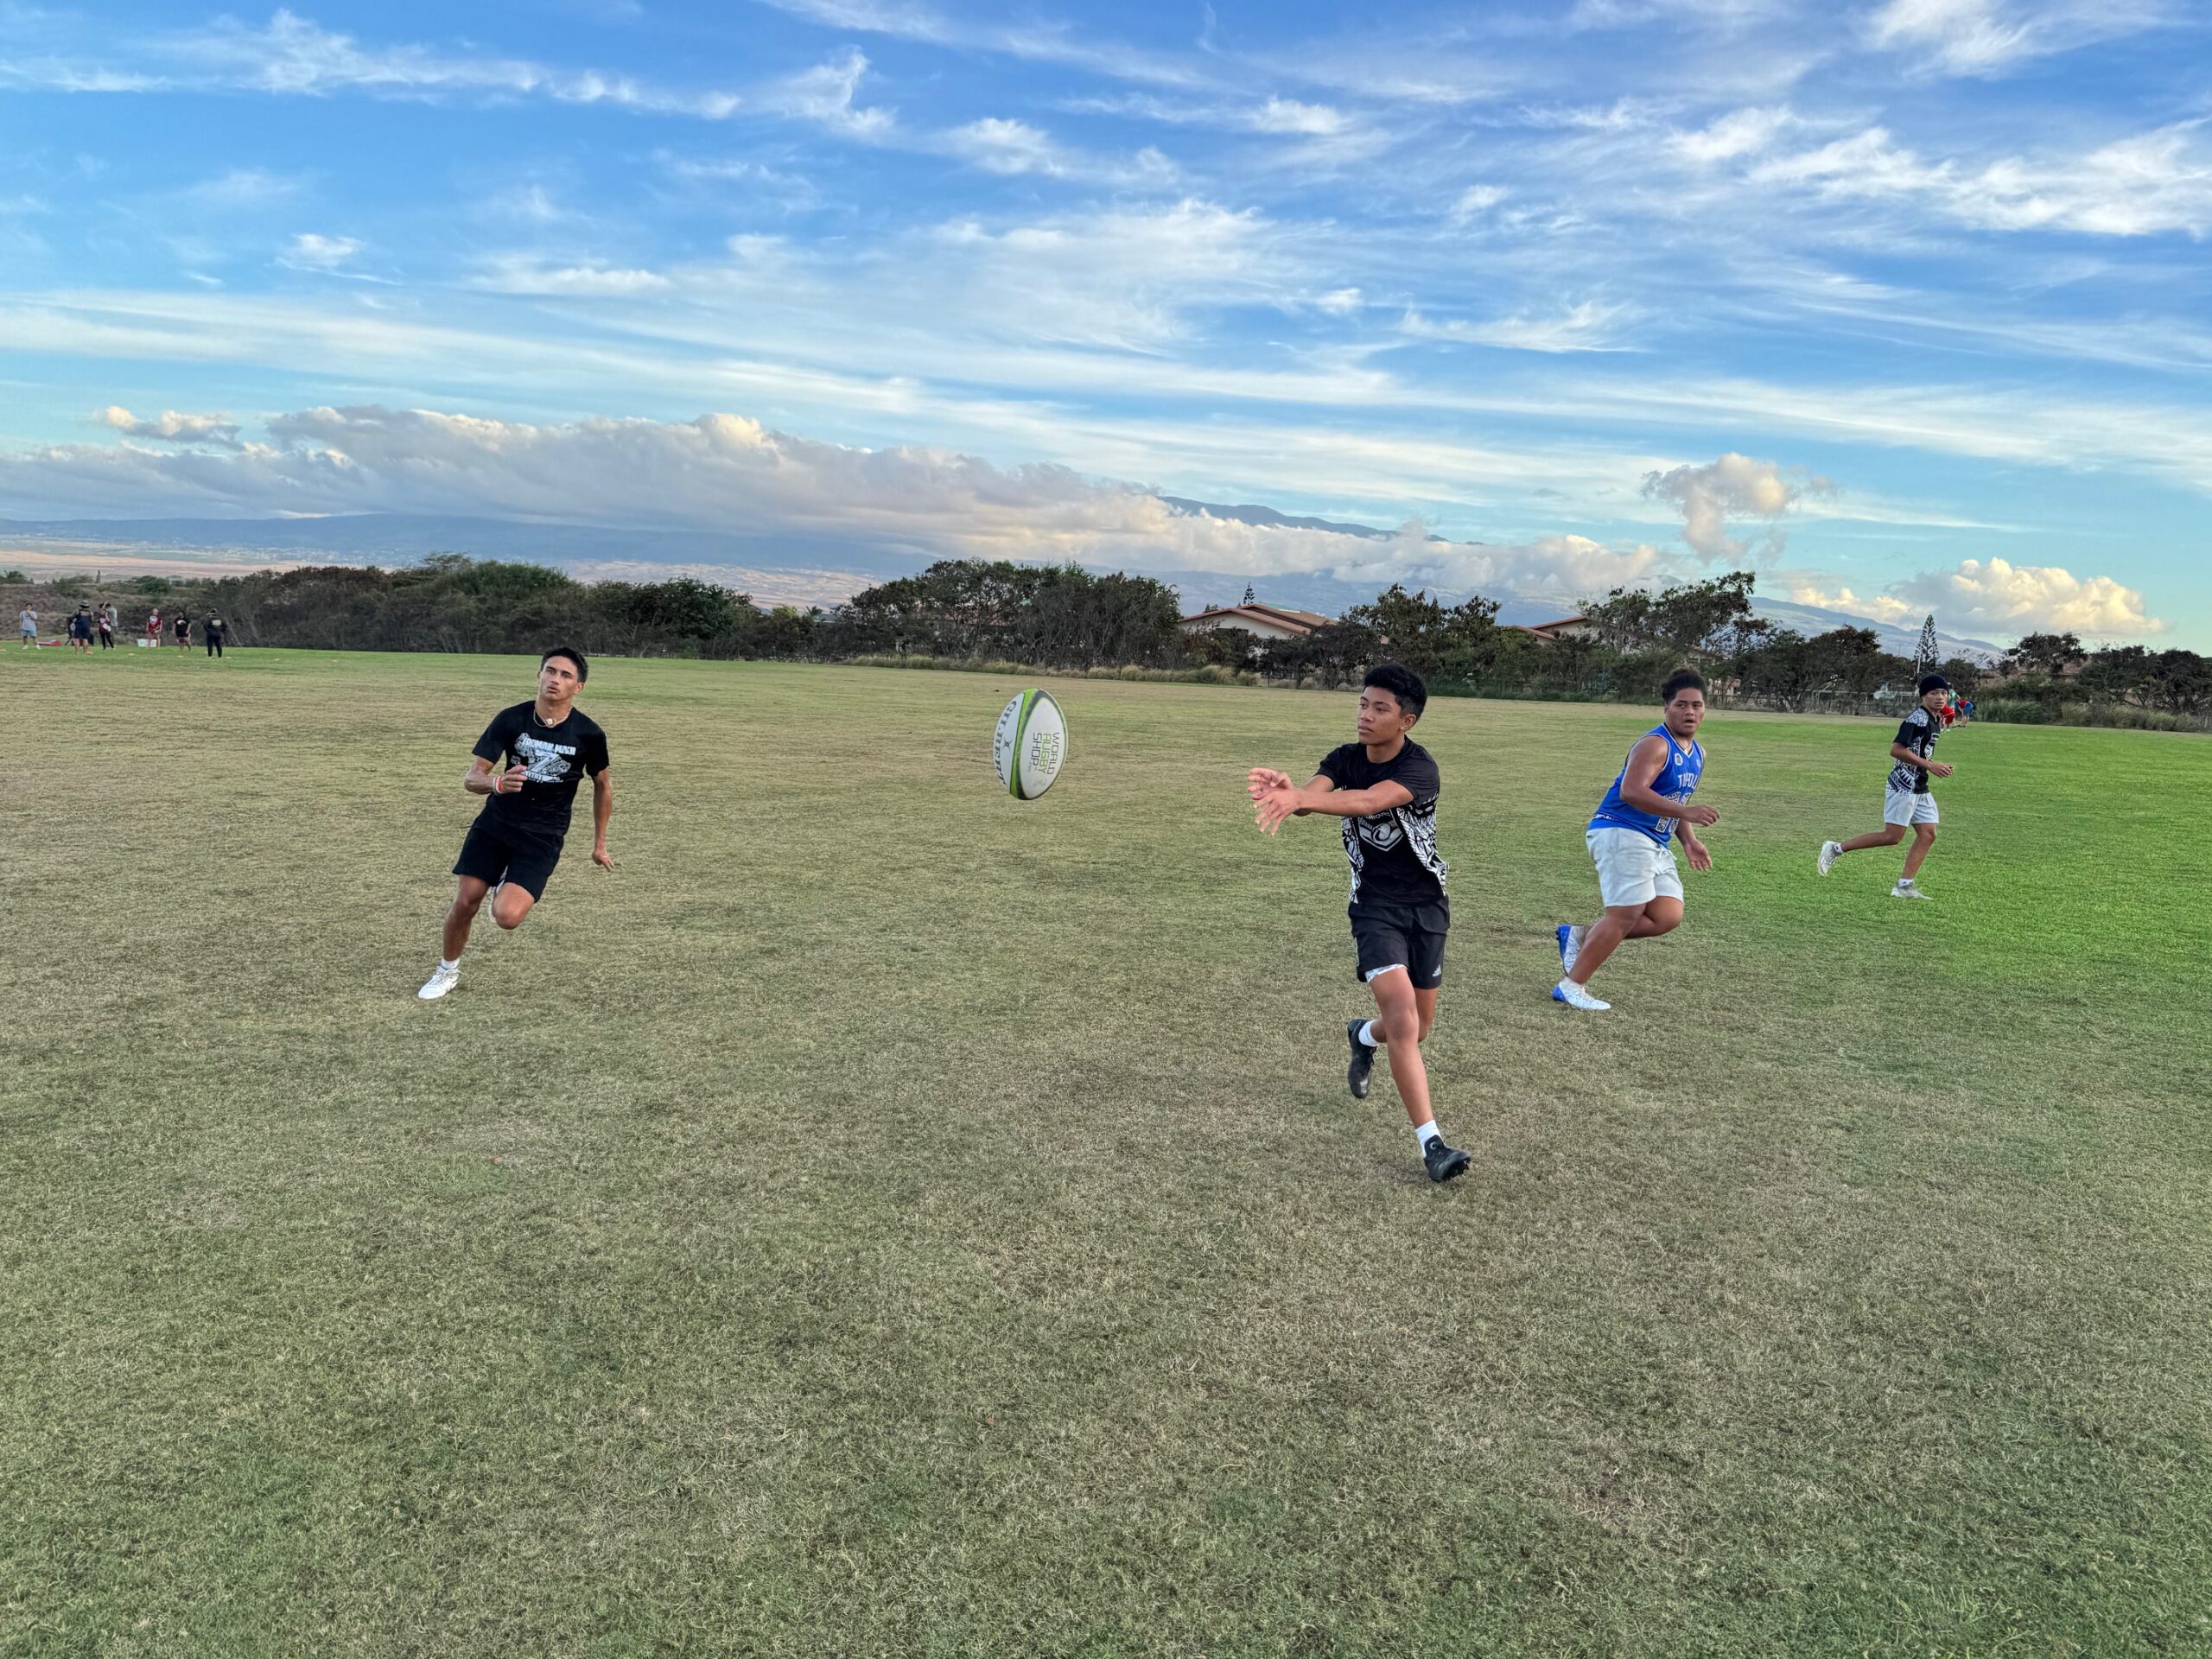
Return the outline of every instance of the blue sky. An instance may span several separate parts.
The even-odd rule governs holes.
[[[2178,0],[1599,0],[1520,7],[962,5],[957,0],[312,4],[283,11],[0,3],[0,518],[237,516],[394,510],[751,531],[825,569],[855,548],[1274,575],[1294,570],[1559,597],[1751,564],[1765,593],[1993,638],[2042,627],[2212,649],[2212,20]],[[1382,543],[1173,512],[1161,494],[1406,527]]]

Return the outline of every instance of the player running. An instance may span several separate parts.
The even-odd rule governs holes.
[[[1357,741],[1330,751],[1302,788],[1281,771],[1254,767],[1248,780],[1259,829],[1272,836],[1287,817],[1317,813],[1338,817],[1351,878],[1349,912],[1359,976],[1375,995],[1376,1017],[1347,1023],[1349,1090],[1357,1098],[1367,1097],[1376,1049],[1390,1049],[1391,1073],[1416,1135],[1427,1173],[1433,1182],[1446,1182],[1468,1170],[1469,1155],[1444,1142],[1434,1120],[1420,1046],[1433,1027],[1449,917],[1445,886],[1448,866],[1437,851],[1434,821],[1441,778],[1433,757],[1408,735],[1425,709],[1426,690],[1420,677],[1399,664],[1381,664],[1367,672],[1358,705]]]
[[[1564,976],[1551,991],[1552,999],[1580,1011],[1606,1011],[1611,1005],[1589,994],[1587,982],[1623,941],[1662,936],[1677,927],[1684,917],[1683,888],[1669,842],[1677,831],[1693,870],[1710,870],[1712,857],[1694,828],[1718,822],[1714,808],[1688,804],[1705,768],[1706,754],[1694,736],[1706,714],[1704,679],[1695,670],[1683,667],[1662,683],[1662,722],[1638,739],[1587,826],[1585,837],[1599,875],[1604,915],[1588,927],[1561,924],[1555,931]]]
[[[582,777],[588,772],[594,783],[594,863],[611,872],[615,868],[606,844],[613,800],[607,742],[602,728],[572,706],[588,671],[585,655],[572,647],[555,647],[541,658],[537,696],[497,714],[476,744],[463,789],[488,799],[465,840],[453,872],[459,879],[458,894],[444,921],[441,960],[417,995],[423,1001],[442,998],[453,989],[474,917],[489,893],[495,923],[504,931],[519,927],[539,899],[558,861]],[[504,754],[509,762],[503,772],[492,769]]]
[[[1886,784],[1883,829],[1840,842],[1830,840],[1821,843],[1816,865],[1819,874],[1827,875],[1841,854],[1899,843],[1910,826],[1915,837],[1891,896],[1926,902],[1930,898],[1917,886],[1916,874],[1936,838],[1939,817],[1931,786],[1932,778],[1950,776],[1953,766],[1931,759],[1935,744],[1942,729],[1941,713],[1951,688],[1941,674],[1929,674],[1917,682],[1921,702],[1903,721],[1889,751],[1893,762]]]

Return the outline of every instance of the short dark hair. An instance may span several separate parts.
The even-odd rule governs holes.
[[[556,656],[569,658],[575,666],[579,683],[587,682],[588,677],[588,664],[584,653],[576,648],[563,645],[550,648],[541,655],[541,670],[545,663]]]
[[[1416,721],[1424,711],[1427,696],[1425,685],[1420,677],[1401,664],[1387,663],[1372,666],[1365,675],[1362,686],[1386,690],[1394,696],[1402,714],[1409,713]]]
[[[1694,668],[1685,666],[1676,670],[1663,680],[1660,688],[1662,703],[1669,703],[1684,690],[1695,689],[1703,693],[1707,690],[1705,677]]]

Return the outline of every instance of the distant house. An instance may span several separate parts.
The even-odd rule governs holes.
[[[1232,629],[1252,634],[1257,641],[1270,641],[1306,637],[1337,620],[1314,613],[1251,601],[1230,607],[1210,609],[1179,620],[1179,627],[1186,633]]]
[[[1561,639],[1589,638],[1593,632],[1586,615],[1576,615],[1534,626],[1506,625],[1508,631],[1523,632],[1543,645],[1555,644]]]

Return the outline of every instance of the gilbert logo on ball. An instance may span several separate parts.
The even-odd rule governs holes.
[[[995,766],[1001,784],[1017,799],[1033,800],[1041,796],[1052,784],[1067,756],[1067,736],[1065,719],[1053,697],[1040,690],[1030,689],[1019,693],[1005,708],[998,720],[994,743]]]

